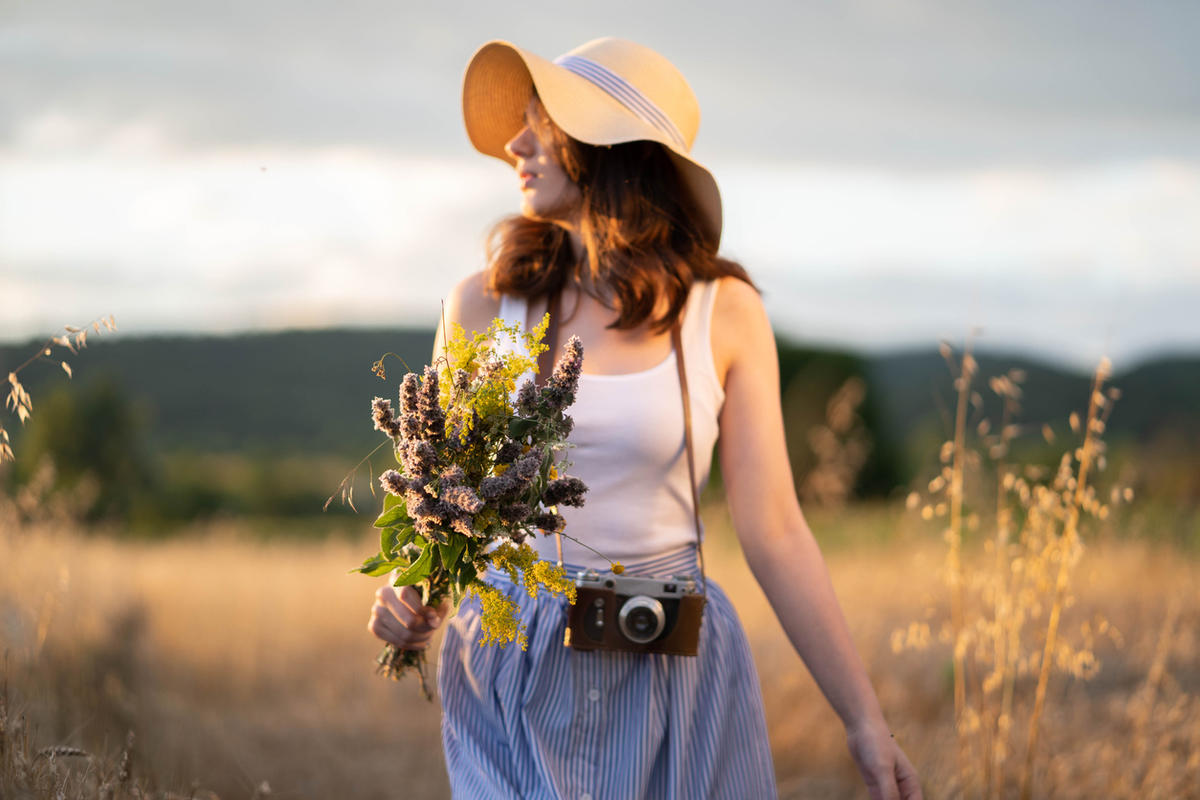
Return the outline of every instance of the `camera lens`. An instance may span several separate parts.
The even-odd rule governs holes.
[[[633,642],[644,643],[652,641],[661,634],[665,626],[665,614],[661,603],[656,599],[642,595],[631,598],[625,602],[618,615],[618,623],[621,633]]]

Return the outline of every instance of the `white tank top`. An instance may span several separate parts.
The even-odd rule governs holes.
[[[566,411],[575,421],[566,458],[573,463],[566,473],[581,479],[588,487],[583,508],[560,507],[568,535],[584,542],[615,561],[635,562],[677,551],[696,543],[680,390],[674,348],[660,364],[637,373],[589,375],[586,349],[576,402]],[[718,281],[695,282],[683,310],[681,332],[689,390],[698,491],[708,482],[724,392],[716,373],[710,342],[710,329]],[[610,563],[563,536],[563,561],[568,564],[608,569]],[[508,323],[525,327],[527,299],[503,294],[499,314]],[[536,536],[531,542],[544,560],[557,560],[555,536]],[[558,330],[558,349],[571,334],[569,323]],[[523,342],[510,345],[525,352]]]

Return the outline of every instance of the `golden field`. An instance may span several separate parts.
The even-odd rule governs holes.
[[[120,760],[127,730],[137,733],[132,758],[133,781],[188,796],[311,798],[441,798],[449,795],[440,749],[438,707],[421,699],[416,684],[389,682],[372,674],[377,645],[365,628],[376,580],[346,572],[374,549],[369,527],[302,542],[267,536],[247,522],[231,521],[193,528],[185,535],[154,543],[120,540],[53,524],[0,533],[0,627],[6,679],[0,786],[18,796],[12,770],[56,767],[100,774]],[[1098,670],[1087,680],[1054,671],[1049,684],[1037,750],[1034,797],[1200,798],[1200,561],[1171,548],[1110,537],[1089,542],[1074,570],[1071,602],[1062,614],[1062,637],[1090,635]],[[951,652],[936,634],[950,604],[943,574],[946,549],[933,526],[895,504],[809,515],[856,641],[895,734],[923,777],[926,798],[974,796],[959,784]],[[842,727],[787,641],[744,563],[722,506],[707,507],[709,570],[733,598],[750,637],[763,690],[782,798],[859,798],[867,796],[845,748]],[[53,745],[81,747],[96,757],[59,755],[16,766],[23,745],[29,755]],[[897,632],[925,621],[933,631],[926,646],[896,649]],[[1015,683],[1016,707],[1032,702],[1032,677]],[[980,553],[967,545],[965,563]],[[1017,797],[1013,781],[1002,795]]]

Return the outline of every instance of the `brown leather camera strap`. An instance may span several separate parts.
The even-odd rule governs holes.
[[[549,316],[547,328],[542,341],[547,347],[539,354],[535,384],[542,385],[548,380],[552,372],[555,346],[557,342],[561,292],[555,292],[549,297],[547,312]],[[562,534],[556,532],[557,564],[560,568],[563,564]]]
[[[681,319],[677,318],[671,329],[671,337],[676,359],[682,402],[687,459],[697,546],[697,558],[703,590],[707,595],[707,580],[702,546],[698,488],[695,473],[695,461],[691,419],[691,407],[682,344]],[[539,356],[535,383],[542,385],[549,377],[552,371],[558,335],[558,324],[561,292],[556,292],[549,297],[547,310],[550,316],[544,340],[548,347]],[[562,535],[556,534],[558,553],[558,563],[562,565]]]
[[[681,392],[690,489],[692,497],[692,506],[697,542],[697,558],[701,573],[703,592],[707,595],[707,584],[701,537],[701,527],[698,490],[695,472],[690,400],[683,351],[681,329],[681,320],[677,318],[671,329],[672,340],[675,351]]]

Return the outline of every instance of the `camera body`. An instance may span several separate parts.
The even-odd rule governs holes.
[[[576,602],[570,607],[564,644],[579,650],[606,650],[659,653],[696,656],[706,597],[698,588],[693,576],[641,577],[603,574],[591,569],[579,572],[575,581],[577,592]]]

